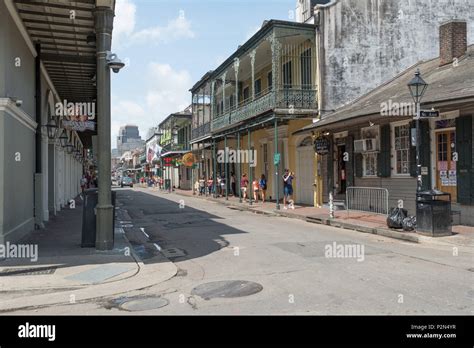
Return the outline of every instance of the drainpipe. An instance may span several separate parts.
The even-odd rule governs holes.
[[[111,185],[110,181],[111,163],[111,141],[110,137],[111,127],[111,91],[110,70],[106,61],[106,52],[111,50],[111,39],[114,13],[112,9],[108,7],[97,7],[94,13],[95,19],[95,27],[97,40],[97,100],[98,116],[97,121],[98,143],[98,153],[97,151],[99,173],[98,174],[98,203],[96,208],[97,214],[97,218],[96,227],[97,231],[96,238],[96,248],[99,250],[112,250],[114,245],[113,214],[113,208],[111,198]]]

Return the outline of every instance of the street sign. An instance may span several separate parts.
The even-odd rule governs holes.
[[[431,110],[420,110],[420,118],[434,118],[439,117],[440,113],[439,111]]]
[[[278,165],[280,162],[280,153],[276,153],[274,156],[274,165]]]
[[[324,155],[328,153],[329,151],[330,143],[328,138],[324,137],[320,137],[316,139],[314,143],[315,152],[320,155]]]

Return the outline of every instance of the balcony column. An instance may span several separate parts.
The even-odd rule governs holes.
[[[249,55],[251,60],[251,84],[252,96],[252,100],[256,99],[255,98],[255,65],[256,49],[253,49],[250,53]]]
[[[215,81],[214,79],[211,83],[211,99],[210,103],[211,113],[211,118],[210,116],[211,122],[214,118],[215,99],[215,94],[214,96],[215,90]]]
[[[228,161],[227,142],[227,135],[225,135],[224,140],[224,156],[225,162],[224,160],[225,172],[225,187],[226,191],[225,192],[225,197],[227,201],[228,199]]]
[[[225,106],[226,100],[226,95],[225,90],[226,80],[227,72],[224,72],[222,76],[221,75],[222,85],[222,93],[223,98],[222,109],[222,115],[224,115],[226,108],[226,104]]]
[[[273,33],[266,39],[270,42],[271,46],[272,58],[272,87],[273,91],[277,91],[277,85],[279,82],[279,63],[281,52],[281,45],[278,40],[277,40],[275,31],[273,31]],[[274,93],[275,103],[276,101],[276,93]]]
[[[235,91],[235,95],[236,99],[235,100],[236,106],[238,109],[239,103],[239,88],[238,84],[239,70],[240,62],[239,58],[235,58],[234,60],[234,64],[235,82],[236,86]]]
[[[249,160],[248,170],[249,170],[249,181],[250,185],[249,192],[249,205],[252,205],[253,203],[253,181],[252,168],[252,164]],[[250,159],[251,143],[251,132],[249,127],[248,129],[248,155],[249,153],[248,158],[249,159]]]

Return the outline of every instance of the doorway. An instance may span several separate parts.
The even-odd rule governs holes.
[[[311,137],[307,137],[298,145],[297,152],[297,161],[296,176],[297,180],[296,185],[296,193],[297,203],[312,205],[314,205],[314,158],[315,154],[313,146],[313,142]]]
[[[455,129],[445,130],[436,132],[436,187],[443,192],[450,193],[452,202],[457,202],[457,179],[456,162],[454,159],[454,154],[456,151],[456,140]]]
[[[346,145],[344,144],[338,144],[337,147],[337,162],[336,185],[337,189],[336,193],[341,195],[345,195],[347,186],[346,181],[347,179],[346,162],[344,159],[346,151]]]

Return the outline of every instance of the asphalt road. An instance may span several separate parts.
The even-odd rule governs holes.
[[[118,199],[121,211],[128,213],[131,222],[124,230],[145,262],[159,249],[179,267],[178,274],[172,279],[153,287],[111,298],[85,303],[41,309],[37,314],[176,314],[408,314],[414,315],[435,314],[472,314],[474,294],[472,247],[458,248],[458,254],[454,255],[452,247],[434,244],[417,244],[280,217],[270,217],[252,213],[233,210],[220,204],[196,198],[148,191],[140,188],[128,189],[118,189]],[[118,307],[125,299],[135,299],[128,308],[137,311],[129,312]],[[147,246],[140,245],[147,240]]]

